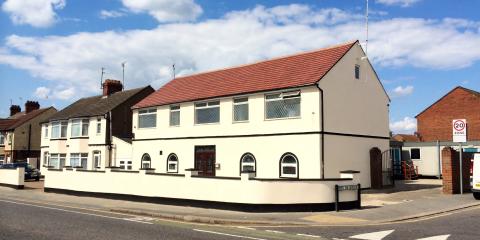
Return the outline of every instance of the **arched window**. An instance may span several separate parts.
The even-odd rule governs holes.
[[[172,153],[168,155],[167,160],[167,172],[170,173],[178,173],[178,158],[176,154]]]
[[[280,177],[287,178],[298,178],[298,160],[296,156],[292,153],[286,153],[284,154],[283,154],[280,160]]]
[[[250,172],[256,172],[256,160],[252,153],[246,153],[244,154],[243,154],[240,160],[240,171],[241,173]]]
[[[142,169],[146,169],[151,168],[151,159],[149,155],[150,154],[144,153],[146,154],[143,154],[141,161],[141,167]]]

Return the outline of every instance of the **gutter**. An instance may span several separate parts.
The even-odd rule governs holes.
[[[318,89],[320,93],[320,102],[319,106],[320,120],[320,137],[321,145],[320,143],[321,158],[320,167],[321,179],[325,178],[324,170],[325,160],[324,162],[325,156],[325,150],[324,125],[324,93],[322,88],[320,88],[319,83],[315,84]]]

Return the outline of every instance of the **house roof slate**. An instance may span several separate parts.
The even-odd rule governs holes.
[[[85,117],[100,116],[105,114],[112,110],[130,98],[134,96],[144,90],[144,89],[151,88],[149,85],[145,87],[133,89],[114,93],[108,96],[109,97],[104,97],[101,95],[85,98],[80,99],[53,115],[48,121],[63,120],[80,117]]]
[[[37,109],[27,113],[25,111],[17,113],[16,114],[5,119],[0,119],[0,129],[1,131],[5,131],[12,130],[18,127],[41,114],[50,109],[56,109],[52,107],[47,108]]]
[[[344,44],[289,56],[272,59],[251,64],[196,74],[177,78],[172,80],[156,91],[132,107],[134,108],[142,108],[199,100],[265,91],[275,90],[313,85],[323,78],[329,71],[358,41],[353,41]]]

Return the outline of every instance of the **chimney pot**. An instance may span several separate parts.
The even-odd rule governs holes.
[[[26,113],[29,113],[40,108],[40,106],[38,102],[36,101],[27,101],[25,104],[25,109]]]
[[[106,79],[102,85],[103,89],[103,96],[108,96],[114,93],[122,91],[123,87],[122,83],[118,80]]]
[[[19,105],[11,105],[10,110],[10,116],[12,116],[22,111],[21,110],[21,109]]]

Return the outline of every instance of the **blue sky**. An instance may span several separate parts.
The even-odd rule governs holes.
[[[332,45],[355,39],[365,40],[364,14],[365,0],[268,1],[158,0],[107,0],[99,1],[63,0],[8,0],[1,3],[0,19],[0,117],[7,117],[10,101],[23,106],[25,100],[38,100],[42,106],[54,105],[59,110],[81,97],[99,94],[100,67],[106,67],[106,78],[121,79],[121,62],[126,61],[126,88],[132,88],[150,84],[157,88],[171,78],[171,64],[175,63],[180,75],[240,64]],[[369,57],[392,100],[390,112],[391,128],[394,132],[414,132],[416,125],[414,116],[457,85],[480,91],[480,15],[476,12],[480,7],[480,1],[470,0],[370,0],[370,28]]]

